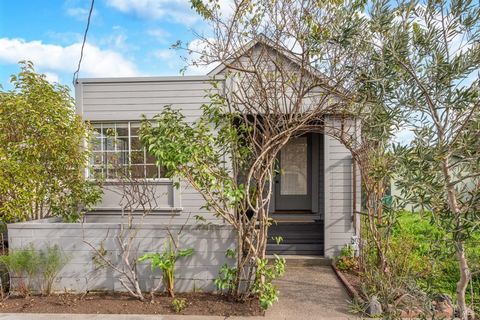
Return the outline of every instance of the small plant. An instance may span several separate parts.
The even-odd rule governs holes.
[[[53,283],[60,270],[67,264],[68,258],[63,254],[56,244],[54,247],[48,247],[44,250],[37,251],[31,246],[27,248],[11,251],[8,255],[0,256],[0,263],[5,265],[9,273],[10,279],[15,278],[20,279],[16,286],[16,290],[22,295],[27,296],[30,294],[35,283],[40,284],[43,294],[48,295],[51,293]]]
[[[271,237],[273,238],[271,239],[275,241],[277,245],[280,245],[283,241],[284,240],[282,236],[273,236],[275,237]]]
[[[178,250],[174,245],[172,237],[170,237],[167,245],[166,246],[165,250],[162,254],[158,253],[153,253],[145,254],[137,260],[141,262],[149,260],[151,261],[151,268],[152,272],[158,269],[162,270],[163,274],[163,281],[167,292],[171,297],[175,296],[174,292],[175,270],[175,264],[178,258],[183,257],[191,256],[193,253],[193,249],[189,248],[190,249]]]
[[[253,286],[253,292],[257,294],[260,302],[260,307],[265,310],[272,306],[274,302],[278,301],[279,292],[276,286],[271,282],[275,279],[283,275],[285,271],[285,267],[286,263],[285,258],[282,258],[275,254],[275,259],[271,265],[267,259],[257,259],[257,267],[254,285]]]
[[[183,311],[186,307],[187,306],[187,302],[186,299],[180,298],[174,298],[171,303],[172,309],[176,312],[174,313],[179,313]]]
[[[6,266],[9,274],[10,279],[15,278],[19,279],[16,285],[16,288],[19,293],[24,296],[28,296],[31,292],[32,283],[34,279],[35,271],[37,267],[36,254],[32,246],[18,250],[12,251],[7,255],[0,256],[0,263]],[[24,276],[26,281],[23,280]]]
[[[351,271],[357,269],[358,265],[358,260],[355,256],[355,251],[352,245],[348,244],[342,248],[339,255],[335,260],[335,264],[338,269],[342,271]]]
[[[233,267],[231,267],[227,264],[225,263],[220,269],[218,278],[215,279],[214,282],[218,290],[223,291],[227,290],[229,294],[236,288],[235,281],[237,272],[237,268]]]
[[[227,290],[227,294],[231,294],[236,287],[236,282],[235,282],[237,274],[237,268],[229,266],[226,262],[220,269],[218,277],[214,281],[215,284],[218,290],[223,291]],[[236,255],[236,251],[233,249],[227,249],[225,256],[228,258],[234,259]]]
[[[69,259],[60,249],[57,245],[52,247],[48,247],[43,251],[38,252],[38,262],[40,267],[40,271],[43,275],[43,281],[42,290],[45,295],[50,295],[52,291],[53,282],[62,268],[66,265]]]

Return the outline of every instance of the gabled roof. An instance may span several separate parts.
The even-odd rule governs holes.
[[[256,46],[261,45],[265,46],[273,50],[278,53],[291,62],[296,65],[300,68],[304,67],[303,68],[313,76],[325,81],[327,84],[332,85],[332,80],[329,79],[317,69],[312,66],[308,65],[302,65],[302,61],[290,50],[280,46],[270,39],[261,33],[257,38],[250,41],[247,44],[232,55],[232,58],[228,59],[228,64],[232,63],[244,55]],[[225,64],[220,64],[208,73],[207,75],[212,76],[217,75],[221,73],[227,68]]]

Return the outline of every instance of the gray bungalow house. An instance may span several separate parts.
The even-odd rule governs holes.
[[[199,214],[210,222],[221,223],[211,212],[201,209],[204,201],[201,195],[185,181],[179,189],[174,188],[171,180],[163,177],[161,168],[157,167],[154,160],[140,145],[138,131],[142,115],[152,117],[161,111],[162,106],[169,105],[182,111],[188,120],[193,122],[201,115],[201,104],[207,103],[206,90],[212,89],[211,80],[215,79],[221,83],[219,90],[228,85],[222,75],[225,70],[221,66],[204,76],[189,76],[79,79],[75,87],[77,112],[85,121],[89,121],[95,129],[98,142],[95,146],[92,163],[95,171],[106,179],[103,198],[94,210],[93,215],[100,216],[118,215],[121,211],[120,196],[114,191],[115,173],[108,167],[112,158],[121,159],[122,164],[131,166],[133,174],[146,180],[156,188],[158,193],[157,206],[152,216],[158,221],[174,219],[179,222],[196,223],[190,218]],[[270,229],[270,236],[280,235],[284,239],[281,244],[271,243],[267,247],[270,253],[313,255],[332,257],[346,244],[351,242],[352,236],[358,235],[359,228],[354,210],[360,207],[360,184],[354,170],[350,153],[341,143],[331,136],[318,133],[310,133],[289,142],[279,154],[283,174],[278,176],[274,184],[270,212],[276,223]],[[323,120],[332,126],[340,125],[338,119],[328,116]],[[108,131],[115,131],[115,136],[107,135]]]

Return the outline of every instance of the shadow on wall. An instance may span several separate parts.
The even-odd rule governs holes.
[[[127,238],[126,224],[122,224],[121,216],[92,216],[90,220],[96,222],[76,223],[63,223],[56,219],[46,219],[8,225],[9,245],[12,250],[33,246],[37,251],[56,245],[69,257],[69,262],[60,272],[54,284],[54,291],[81,293],[91,290],[125,291],[118,279],[120,275],[111,268],[104,265],[99,260],[94,249],[108,256],[109,260],[121,267],[122,265],[120,240]],[[228,248],[236,248],[236,238],[232,228],[227,225],[168,225],[151,218],[148,221],[134,226],[136,234],[132,243],[131,257],[137,259],[146,253],[162,252],[171,234],[179,250],[193,248],[193,255],[178,260],[176,264],[176,279],[175,288],[177,292],[187,292],[198,290],[205,292],[215,291],[214,279],[217,278],[219,270],[224,263],[232,262],[224,256]],[[148,262],[143,262],[138,264],[139,281],[142,291],[149,292],[152,280],[159,281],[161,277],[161,271],[152,272]],[[20,279],[12,279],[13,288],[17,284]]]

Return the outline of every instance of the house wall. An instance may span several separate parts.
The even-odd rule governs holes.
[[[109,260],[121,269],[122,265],[119,259],[120,249],[118,240],[126,239],[120,231],[122,224],[119,215],[112,216],[102,215],[88,215],[86,223],[62,223],[46,219],[8,225],[9,250],[19,249],[31,246],[37,250],[44,250],[48,247],[57,246],[69,257],[69,262],[59,273],[53,287],[54,291],[61,292],[67,291],[77,293],[96,290],[107,291],[125,291],[119,280],[120,274],[107,267],[101,267],[93,259],[96,249],[104,248]],[[192,256],[177,259],[175,276],[176,280],[175,289],[179,292],[190,292],[195,290],[208,292],[215,290],[214,279],[218,277],[219,270],[224,263],[234,263],[225,257],[226,249],[235,248],[235,235],[229,225],[189,225],[160,223],[154,220],[145,221],[142,225],[137,218],[136,235],[131,256],[133,260],[145,253],[160,252],[164,249],[170,231],[179,249],[193,248],[194,252]],[[161,271],[151,272],[149,262],[143,262],[138,265],[139,282],[142,290],[148,292],[152,285],[160,281]],[[13,291],[18,290],[22,278],[12,278]],[[39,283],[33,283],[35,292],[40,290]]]
[[[341,248],[351,242],[352,235],[359,234],[359,224],[354,224],[354,192],[356,193],[356,210],[360,210],[361,200],[361,187],[359,174],[356,172],[356,183],[354,191],[352,158],[350,151],[339,141],[335,137],[334,129],[338,129],[342,126],[342,122],[338,119],[333,117],[327,117],[325,120],[327,134],[324,137],[324,157],[325,165],[324,184],[325,190],[324,197],[325,215],[324,219],[325,229],[325,256],[332,257],[338,254]],[[348,127],[359,136],[359,130],[355,120],[346,121]],[[358,222],[359,217],[356,213],[356,219]],[[345,127],[345,120],[343,124]]]
[[[196,76],[188,77],[138,78],[96,79],[81,79],[76,88],[77,112],[87,121],[139,121],[143,115],[150,117],[161,112],[165,105],[169,105],[182,111],[188,121],[194,122],[201,114],[201,105],[208,102],[207,91],[212,89],[211,77]],[[326,132],[324,136],[319,136],[320,151],[324,155],[319,160],[319,169],[320,179],[317,193],[320,198],[317,203],[319,219],[325,219],[325,255],[332,258],[351,238],[358,226],[353,224],[353,181],[352,160],[349,152],[341,143]],[[179,190],[172,187],[172,182],[167,179],[158,179],[159,206],[154,214],[158,221],[195,222],[195,215],[200,215],[210,222],[223,223],[214,214],[201,208],[205,203],[201,195],[197,192],[185,181],[180,181],[181,186]],[[108,216],[113,216],[119,212],[120,206],[114,207],[119,201],[118,192],[114,193],[115,183],[110,183],[105,190],[104,198],[94,212]],[[340,127],[341,121],[332,117],[328,117],[324,120],[328,127]],[[360,210],[360,183],[357,171],[356,195],[356,208]],[[216,76],[222,82],[218,90],[224,90],[223,76]],[[353,119],[350,123],[353,130],[358,130]]]
[[[93,122],[140,121],[144,115],[149,119],[162,111],[165,106],[169,105],[181,111],[189,122],[193,122],[201,116],[201,105],[210,102],[206,94],[219,90],[223,90],[223,77],[191,76],[185,77],[152,77],[128,78],[80,79],[75,88],[76,94],[76,111],[84,120]],[[180,189],[174,189],[171,179],[159,179],[154,182],[156,190],[158,206],[154,214],[160,219],[171,219],[174,212],[173,218],[181,220],[192,219],[199,214],[209,222],[222,222],[211,213],[201,208],[205,203],[201,195],[185,181],[180,181]],[[104,193],[102,201],[97,205],[94,211],[107,214],[121,211],[119,188],[113,181],[104,185]],[[220,82],[218,89],[214,89],[211,82],[214,78]]]

